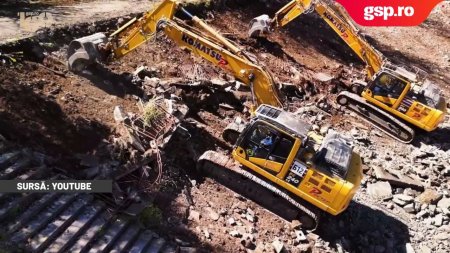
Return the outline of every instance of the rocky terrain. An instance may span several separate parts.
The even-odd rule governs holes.
[[[221,137],[221,130],[236,117],[249,117],[244,103],[250,96],[249,92],[231,76],[182,50],[165,37],[143,46],[119,61],[93,68],[81,75],[68,72],[64,61],[68,43],[73,39],[96,31],[111,32],[131,16],[40,31],[36,37],[0,46],[0,51],[17,58],[17,62],[3,61],[0,65],[0,137],[18,149],[27,148],[51,158],[49,167],[66,177],[92,178],[126,172],[116,193],[120,198],[96,196],[95,201],[106,202],[111,210],[124,210],[123,206],[141,199],[147,206],[143,213],[127,211],[140,230],[160,234],[170,245],[169,250],[186,252],[450,252],[450,120],[448,116],[440,128],[431,133],[419,132],[412,144],[402,144],[390,138],[335,103],[336,94],[355,78],[364,76],[363,65],[329,28],[314,13],[302,16],[283,30],[276,31],[265,39],[248,39],[246,33],[250,19],[263,13],[274,13],[281,4],[275,1],[256,1],[250,4],[239,1],[227,1],[204,8],[194,8],[199,16],[259,59],[287,89],[289,110],[310,123],[316,132],[324,134],[333,129],[351,138],[355,151],[359,152],[363,160],[364,179],[360,190],[347,210],[337,217],[324,215],[318,230],[311,232],[303,230],[297,221],[285,220],[282,213],[273,213],[196,171],[196,160],[203,152],[211,149],[228,155],[232,148]],[[448,32],[449,2],[441,4],[422,26],[410,28],[363,28],[372,43],[394,62],[415,64],[429,72],[431,80],[438,84],[446,97],[450,98],[448,78],[450,46]],[[132,119],[140,114],[139,100],[147,101],[158,96],[187,107],[174,109],[184,115],[179,122],[184,130],[175,132],[170,141],[161,146],[160,153],[149,156],[134,143],[122,142],[123,124],[117,121],[116,105]],[[76,235],[77,218],[83,218],[82,210],[92,208],[80,199],[79,213],[61,222],[53,215],[55,224],[65,224],[45,244],[60,240],[66,229]],[[16,249],[3,241],[2,246],[9,250],[46,249],[32,240]],[[31,237],[42,243],[41,235],[47,231],[43,224]],[[0,162],[2,169],[10,173],[19,165]],[[1,210],[13,210],[7,199],[1,196]],[[144,143],[144,151],[153,149]]]

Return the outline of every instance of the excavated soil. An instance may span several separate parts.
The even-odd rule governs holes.
[[[228,154],[232,148],[221,139],[221,130],[237,116],[248,117],[242,104],[249,96],[249,91],[229,92],[211,87],[183,85],[183,83],[217,79],[233,80],[232,76],[178,48],[168,39],[161,37],[155,42],[146,44],[122,59],[105,66],[97,66],[80,76],[67,71],[64,63],[67,44],[71,39],[94,30],[99,31],[116,28],[114,20],[99,23],[94,27],[88,24],[46,32],[42,41],[58,41],[50,47],[33,42],[3,46],[6,52],[25,51],[25,57],[17,64],[0,66],[0,135],[25,147],[32,147],[59,158],[59,167],[73,170],[77,168],[75,154],[94,154],[102,140],[109,140],[115,128],[113,113],[114,106],[121,105],[128,112],[137,112],[137,98],[147,99],[153,96],[143,85],[135,84],[132,73],[141,65],[157,70],[157,77],[163,80],[180,78],[185,81],[171,86],[169,93],[180,98],[190,109],[184,125],[192,136],[187,142],[177,136],[164,151],[164,168],[163,185],[154,194],[154,202],[163,212],[164,221],[157,229],[166,233],[180,243],[207,251],[224,252],[244,252],[255,249],[272,253],[272,241],[279,240],[287,251],[338,252],[346,251],[355,252],[405,252],[411,244],[418,250],[421,242],[416,232],[420,224],[411,221],[407,214],[373,200],[362,190],[346,212],[337,217],[325,216],[318,231],[311,233],[295,248],[295,231],[287,221],[196,172],[194,160],[206,150],[214,150]],[[311,14],[300,17],[284,30],[275,32],[266,39],[247,39],[246,34],[250,18],[265,13],[273,13],[281,5],[266,6],[262,4],[240,5],[233,3],[218,10],[198,13],[210,24],[260,59],[261,63],[271,71],[279,83],[289,83],[303,88],[306,92],[297,96],[289,93],[290,110],[295,112],[299,108],[314,105],[323,98],[335,108],[331,117],[327,112],[317,124],[317,116],[305,115],[305,119],[320,126],[328,125],[351,136],[353,127],[370,135],[355,146],[357,151],[368,149],[382,158],[399,150],[410,150],[410,146],[398,143],[379,133],[369,125],[336,107],[334,100],[336,91],[344,88],[351,78],[364,76],[363,65],[322,20]],[[440,32],[448,27],[448,18],[444,20],[434,18],[420,27],[410,29],[364,29],[371,37],[371,41],[392,60],[417,64],[430,72],[432,78],[442,89],[446,97],[450,97],[448,55],[444,57],[439,52],[449,52],[448,34]],[[448,150],[450,141],[448,125],[429,136],[422,132],[411,146],[420,147],[422,143]],[[336,78],[330,83],[321,83],[313,78],[319,71]],[[429,37],[426,48],[421,47],[420,58],[414,48],[420,37]],[[370,155],[363,155],[364,172],[371,172]],[[448,178],[443,178],[443,189],[448,189]],[[442,7],[442,13],[448,13],[448,4]],[[230,231],[237,231],[241,236],[231,236]],[[199,217],[192,217],[193,211],[199,213]],[[236,220],[235,224],[230,224],[229,218]],[[254,220],[248,219],[246,215],[254,216]],[[395,39],[386,39],[387,34]],[[44,56],[40,50],[47,52]]]

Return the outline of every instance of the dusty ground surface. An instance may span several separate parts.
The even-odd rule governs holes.
[[[419,133],[417,139],[409,145],[399,143],[385,136],[348,112],[344,113],[334,103],[334,95],[330,86],[314,80],[313,75],[319,71],[340,79],[333,86],[340,87],[354,76],[363,76],[361,63],[317,16],[311,14],[301,17],[284,30],[275,32],[266,39],[246,39],[247,22],[253,17],[265,13],[273,13],[279,5],[272,5],[267,10],[264,4],[244,5],[233,4],[216,11],[200,13],[208,22],[259,58],[271,71],[279,82],[291,83],[308,91],[305,95],[291,99],[291,110],[324,132],[329,126],[354,138],[355,148],[363,158],[365,177],[362,188],[347,211],[338,217],[324,217],[317,232],[306,234],[306,240],[298,235],[298,228],[251,201],[243,198],[195,171],[195,158],[204,151],[211,149],[227,154],[232,149],[220,137],[221,130],[236,116],[246,117],[241,104],[249,94],[245,92],[233,93],[214,88],[181,85],[202,80],[233,80],[218,69],[179,49],[163,36],[154,43],[145,45],[122,59],[107,66],[90,69],[91,74],[77,75],[67,72],[64,63],[66,45],[71,38],[94,31],[114,29],[118,24],[115,20],[96,25],[81,25],[45,34],[54,45],[43,44],[33,50],[35,43],[26,44],[25,57],[19,64],[0,66],[0,134],[10,140],[58,157],[60,167],[74,171],[81,167],[74,154],[95,154],[102,139],[110,142],[115,128],[113,110],[115,105],[122,105],[125,111],[135,112],[138,98],[148,99],[158,93],[179,97],[190,109],[185,125],[192,136],[188,143],[177,137],[164,151],[164,173],[163,182],[152,195],[155,205],[162,210],[163,219],[156,229],[166,233],[182,245],[215,252],[274,252],[273,244],[281,244],[287,252],[431,252],[449,252],[449,193],[450,123],[449,118],[434,134]],[[394,61],[413,63],[429,71],[432,79],[441,87],[446,97],[450,97],[448,78],[450,45],[448,35],[449,3],[439,7],[428,22],[416,28],[363,28],[374,44]],[[383,181],[376,176],[377,168],[388,168],[411,176],[421,187],[400,185],[391,182],[389,195],[381,197],[368,190]],[[136,85],[131,74],[138,66],[152,67],[161,81],[180,77],[183,81],[157,91],[144,82]],[[329,95],[329,103],[335,107],[332,114],[307,110],[325,95]],[[4,48],[10,52],[15,50],[15,45]],[[218,107],[222,103],[237,108]],[[425,192],[427,197],[417,197]]]
[[[120,0],[104,1],[97,1],[93,0],[83,1],[72,0],[52,1],[25,1],[17,3],[14,1],[8,1],[0,3],[0,28],[3,32],[0,32],[0,44],[11,41],[30,36],[39,29],[47,27],[61,26],[73,24],[78,22],[95,21],[107,18],[117,17],[131,13],[136,13],[145,11],[152,7],[152,1],[139,0],[125,1]]]

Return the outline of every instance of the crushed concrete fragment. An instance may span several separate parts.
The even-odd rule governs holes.
[[[405,205],[410,203],[414,201],[414,198],[410,196],[403,194],[397,194],[393,196],[393,202],[401,206],[405,206]]]
[[[415,211],[415,204],[413,203],[412,203],[405,205],[403,208],[406,212],[411,213],[415,213],[416,209]]]
[[[390,184],[389,183],[389,182],[380,181],[373,184],[368,184],[367,187],[367,193],[371,196],[376,199],[387,199],[392,197],[392,189]]]
[[[234,237],[238,237],[236,238],[242,237],[242,235],[239,231],[235,230],[231,231],[230,230],[229,234]]]
[[[313,76],[316,80],[323,82],[327,82],[333,79],[335,77],[333,77],[328,74],[321,72],[317,73]]]
[[[200,213],[194,210],[190,209],[189,212],[189,214],[188,219],[192,221],[198,221],[196,222],[200,221],[200,217],[201,217]]]
[[[436,225],[434,226],[439,227],[443,225],[443,215],[440,213],[436,215],[433,221],[433,225]]]
[[[302,242],[307,241],[307,238],[303,232],[304,231],[299,230],[295,230],[296,240],[298,242]]]
[[[416,198],[415,200],[420,203],[422,204],[426,203],[427,204],[437,204],[440,199],[441,199],[443,195],[435,190],[431,189],[425,189],[425,191],[417,197]]]
[[[227,221],[228,224],[232,226],[237,224],[236,223],[236,222],[234,218],[230,217]]]
[[[406,251],[406,253],[415,253],[415,251],[411,244],[412,243],[408,243],[405,245]]]
[[[208,217],[214,221],[217,221],[220,217],[220,215],[210,207],[207,207],[206,210],[207,214],[208,212]]]
[[[404,187],[410,187],[414,189],[423,189],[423,186],[421,182],[414,179],[398,172],[395,172],[391,173],[382,168],[377,166],[373,168],[375,173],[375,175],[378,179],[382,180],[387,181],[393,186]]]
[[[274,249],[276,253],[281,253],[284,247],[284,245],[278,238],[272,242],[273,249]]]
[[[438,207],[442,210],[450,211],[450,198],[445,198],[441,199],[437,204],[437,208]]]

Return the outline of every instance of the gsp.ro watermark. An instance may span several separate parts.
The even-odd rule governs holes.
[[[395,8],[391,6],[368,6],[364,8],[364,19],[370,21],[375,19],[376,18],[383,18],[383,20],[387,20],[391,17],[411,17],[413,16],[415,12],[414,7],[410,6],[397,6],[397,8]]]
[[[421,0],[335,0],[345,8],[353,20],[360,25],[367,26],[415,26],[420,24],[427,19],[433,8],[440,3],[444,1],[440,0],[429,0],[425,1]],[[448,4],[448,3],[443,3],[443,5]]]

